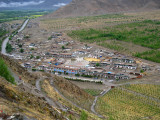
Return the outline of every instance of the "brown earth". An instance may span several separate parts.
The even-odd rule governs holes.
[[[117,13],[127,11],[127,12],[132,11],[144,11],[148,10],[148,11],[160,8],[160,1],[158,0],[73,0],[70,4],[59,9],[57,11],[52,14],[45,16],[50,18],[65,17],[82,16],[97,15],[111,13]]]
[[[61,77],[55,76],[54,75],[53,81],[54,79],[54,83],[56,87],[65,97],[79,106],[86,109],[90,111],[90,108],[94,99],[94,97],[90,95],[83,90],[81,89],[77,86],[68,80],[65,79]]]
[[[9,83],[3,78],[0,77],[0,110],[6,111],[8,115],[9,114],[13,114],[20,113],[30,117],[32,117],[36,119],[43,120],[60,119],[62,119],[54,109],[50,106],[42,99],[33,95],[33,94],[27,92],[23,92],[18,86],[13,85]]]

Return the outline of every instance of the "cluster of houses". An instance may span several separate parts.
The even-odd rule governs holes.
[[[108,59],[107,63],[106,61],[92,62],[93,61],[87,62],[90,64],[84,65],[73,64],[69,65],[68,62],[66,65],[66,59],[71,59],[71,57],[64,57],[60,58],[59,56],[54,56],[54,59],[47,59],[39,62],[42,64],[40,64],[34,65],[30,63],[27,63],[27,62],[23,64],[25,68],[40,71],[42,71],[54,73],[67,75],[74,76],[72,75],[81,76],[86,76],[94,78],[98,78],[113,79],[118,79],[116,80],[123,79],[133,79],[138,78],[141,76],[142,78],[142,74],[141,73],[137,71],[137,65],[134,59],[127,59],[127,61],[120,61],[119,64],[116,64],[117,61],[112,61],[115,60],[115,57],[110,59]],[[84,62],[78,61],[81,63],[83,63]],[[130,70],[127,72],[128,68]],[[128,62],[128,61],[132,61],[133,62]]]
[[[95,46],[90,46],[82,44],[77,45],[75,42],[65,40],[62,33],[52,33],[52,34],[49,39],[51,39],[50,40],[34,42],[29,42],[26,40],[22,40],[24,39],[26,35],[21,34],[14,37],[16,38],[10,41],[13,46],[14,50],[13,53],[13,57],[20,60],[21,65],[27,69],[34,71],[39,71],[50,72],[56,74],[63,74],[73,76],[79,76],[96,78],[113,79],[119,80],[120,79],[133,79],[143,77],[139,70],[147,71],[145,70],[150,70],[150,66],[139,66],[136,61],[135,59],[126,56],[118,53],[112,52],[94,47]],[[24,49],[24,52],[20,52],[20,49]],[[17,41],[18,38],[21,42]],[[19,45],[24,45],[22,46]]]

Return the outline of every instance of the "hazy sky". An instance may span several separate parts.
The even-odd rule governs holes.
[[[9,2],[11,3],[0,2],[0,7],[19,7],[31,5],[37,5],[42,3],[46,1],[43,0],[41,0],[37,2],[36,1],[22,2]]]
[[[27,6],[35,5],[39,5],[43,3],[49,3],[49,4],[49,6],[48,7],[50,6],[58,8],[59,7],[65,6],[69,1],[72,1],[70,0],[53,0],[54,1],[52,2],[52,0],[41,0],[38,1],[34,0],[30,0],[32,1],[18,2],[20,1],[16,2],[12,1],[13,2],[8,2],[2,1],[4,2],[0,1],[0,8],[13,8]],[[54,4],[50,4],[51,3],[52,3]]]

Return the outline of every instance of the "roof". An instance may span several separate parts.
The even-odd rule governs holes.
[[[85,58],[83,59],[91,62],[100,62],[100,59],[94,58]]]
[[[81,69],[77,67],[65,66],[54,66],[54,68],[56,68],[66,69],[73,70],[78,70]]]

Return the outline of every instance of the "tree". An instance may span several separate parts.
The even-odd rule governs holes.
[[[48,37],[48,40],[51,40],[52,38],[52,36]]]
[[[22,44],[17,45],[20,47],[18,48],[22,48]]]
[[[36,56],[36,59],[40,59],[40,56]]]
[[[96,63],[97,68],[99,66],[101,65],[98,63]]]
[[[140,73],[144,73],[144,70],[142,69],[141,68]]]
[[[29,49],[32,51],[35,49],[33,48]]]
[[[13,52],[12,51],[13,49],[11,44],[7,43],[6,49],[7,53]]]
[[[31,59],[35,56],[31,55],[30,58]]]
[[[64,45],[63,47],[62,45],[62,49],[65,49]]]
[[[24,51],[24,49],[20,49],[20,52],[23,53]]]

